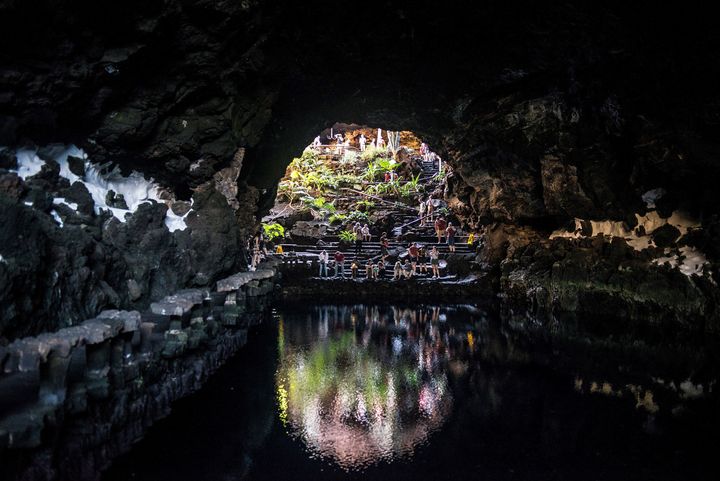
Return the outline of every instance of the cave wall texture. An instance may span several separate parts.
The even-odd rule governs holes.
[[[0,253],[0,336],[14,337],[59,327],[90,316],[103,307],[138,307],[181,286],[203,286],[242,265],[242,242],[256,227],[256,215],[271,207],[277,182],[290,159],[320,130],[339,120],[417,132],[455,168],[445,196],[468,226],[491,225],[513,237],[519,229],[552,230],[577,218],[635,222],[634,214],[647,211],[640,195],[658,187],[668,192],[657,204],[664,216],[680,208],[701,219],[703,229],[694,241],[714,263],[718,258],[718,194],[720,99],[717,89],[720,34],[707,12],[687,6],[666,7],[655,2],[460,2],[406,1],[364,2],[225,0],[127,0],[119,3],[82,0],[0,0],[0,145],[11,147],[59,142],[81,146],[94,162],[117,162],[125,172],[136,170],[156,179],[179,199],[195,201],[187,230],[170,233],[162,226],[163,204],[146,205],[124,225],[91,213],[59,230],[41,208],[49,194],[73,195],[51,172],[25,183],[0,169]],[[237,183],[236,201],[227,201],[227,183]],[[5,170],[13,161],[7,153],[0,160]],[[507,241],[504,249],[494,260],[507,256]]]

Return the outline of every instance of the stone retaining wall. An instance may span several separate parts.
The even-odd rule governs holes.
[[[101,470],[143,436],[149,425],[170,412],[172,402],[200,388],[209,375],[246,343],[248,327],[261,321],[268,306],[268,295],[275,289],[276,265],[267,263],[255,272],[242,272],[218,282],[215,292],[197,289],[184,290],[152,304],[149,312],[106,310],[97,317],[79,325],[31,338],[22,339],[0,348],[0,479],[35,480],[68,480],[77,481],[97,479]]]

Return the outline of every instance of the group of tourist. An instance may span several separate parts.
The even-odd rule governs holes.
[[[431,196],[426,200],[421,199],[419,205],[419,216],[420,226],[425,226],[432,222],[437,238],[438,244],[443,242],[443,240],[447,243],[450,253],[457,252],[455,247],[457,231],[451,222],[446,221],[445,217],[439,214],[433,223],[434,215],[434,202]]]
[[[339,133],[327,137],[331,140],[334,140],[335,144],[335,155],[342,155],[345,150],[350,147],[351,143],[350,136],[346,137]],[[383,149],[385,146],[385,142],[382,136],[378,134],[377,141],[374,137],[370,142],[370,148],[375,149]],[[363,133],[361,133],[358,139],[359,151],[364,152],[367,148],[367,139]],[[323,146],[320,134],[314,138],[311,147],[314,149],[319,149]]]

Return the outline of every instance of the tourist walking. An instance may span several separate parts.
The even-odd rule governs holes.
[[[429,197],[426,202],[426,216],[429,222],[433,222],[433,217],[434,205],[432,197]]]
[[[335,267],[335,277],[341,276],[340,277],[344,278],[344,265],[345,257],[342,252],[338,250],[334,255]]]
[[[449,222],[447,227],[446,232],[447,243],[449,248],[449,251],[453,253],[455,252],[455,240],[456,230],[452,224],[453,223]]]
[[[434,225],[436,233],[437,239],[437,243],[440,244],[445,236],[445,232],[447,224],[444,218],[441,216],[435,221]]]
[[[440,277],[439,272],[439,252],[436,246],[433,246],[429,253],[432,271],[432,278],[434,279]]]
[[[426,222],[425,215],[427,207],[426,203],[421,197],[419,207],[419,214],[420,226],[425,226]]]
[[[328,276],[327,271],[327,266],[329,258],[329,256],[326,250],[324,250],[320,253],[319,258],[319,277],[326,277]]]
[[[389,242],[387,238],[387,233],[383,232],[380,239],[381,259],[384,260],[389,254]]]

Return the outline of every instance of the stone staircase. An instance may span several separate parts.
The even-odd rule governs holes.
[[[403,260],[408,257],[407,250],[411,242],[416,242],[430,250],[435,245],[440,253],[441,276],[450,280],[444,261],[450,253],[446,242],[437,243],[433,222],[428,219],[427,224],[421,226],[416,208],[390,201],[383,203],[384,210],[390,211],[395,227],[388,233],[389,247],[389,255],[386,260],[384,276],[381,272],[381,278],[389,279],[393,277],[394,262],[398,259]],[[334,273],[333,256],[337,250],[345,255],[345,277],[350,276],[350,267],[354,260],[359,264],[358,276],[365,277],[365,266],[370,259],[376,264],[381,259],[381,249],[379,240],[381,232],[371,226],[372,241],[363,242],[361,251],[357,252],[354,244],[340,243],[338,233],[343,228],[331,228],[316,245],[307,245],[296,243],[282,243],[284,254],[283,259],[286,264],[301,263],[311,263],[318,271],[317,260],[323,250],[327,251],[330,259],[328,273],[331,277]],[[426,187],[426,192],[432,192],[438,185],[434,178],[438,172],[436,163],[422,161],[420,157],[415,157],[422,168],[420,180]],[[471,254],[475,251],[464,241],[468,238],[460,232],[456,236],[456,255]],[[428,267],[428,273],[421,272],[420,266],[416,271],[415,278],[431,278],[429,258],[426,263]],[[360,201],[363,197],[359,194],[353,194]]]

